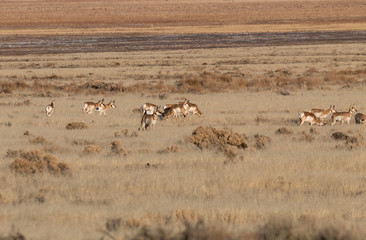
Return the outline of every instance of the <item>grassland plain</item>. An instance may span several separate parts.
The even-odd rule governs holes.
[[[31,239],[88,239],[117,237],[128,239],[143,233],[157,238],[159,231],[151,232],[142,227],[166,226],[165,235],[178,237],[186,223],[194,224],[189,228],[190,234],[211,232],[234,239],[249,235],[255,239],[289,229],[286,236],[308,236],[312,234],[358,238],[365,236],[360,227],[365,221],[365,168],[364,126],[355,124],[318,127],[297,126],[297,113],[315,107],[327,107],[333,103],[338,111],[347,110],[350,104],[355,104],[359,112],[364,112],[365,52],[362,44],[334,45],[294,46],[173,51],[12,56],[1,56],[0,77],[2,81],[0,128],[1,126],[1,203],[0,230],[3,236],[14,235],[18,232]],[[160,120],[153,131],[137,132],[141,115],[136,111],[145,101],[161,105],[177,102],[185,97],[198,104],[203,114],[202,118],[191,116],[186,119]],[[227,154],[213,148],[200,150],[189,139],[195,129],[200,125],[246,134],[248,149],[233,149]],[[70,173],[60,175],[49,172],[17,175],[10,167],[14,159],[47,154],[69,167]],[[96,101],[103,98],[106,102],[115,98],[117,108],[109,110],[106,116],[82,114],[81,109],[83,101]],[[47,118],[43,108],[52,101],[57,101],[53,117]],[[89,128],[78,130],[69,130],[65,127],[72,122],[84,122]],[[335,140],[332,136],[336,131],[348,135],[350,140]],[[202,89],[195,82],[203,77],[212,84]],[[242,82],[241,87],[227,87],[236,81]],[[277,226],[275,222],[284,219],[290,223]],[[217,84],[228,82],[223,88],[217,91]],[[202,220],[207,228],[199,225]]]
[[[350,125],[298,126],[297,114],[301,111],[335,105],[338,111],[345,111],[354,103],[359,112],[366,112],[364,101],[366,54],[363,43],[292,46],[286,46],[122,52],[16,55],[0,56],[0,227],[0,238],[25,239],[284,239],[364,239],[366,180],[365,127],[352,121]],[[2,41],[22,36],[87,35],[122,34],[126,35],[290,31],[356,31],[365,29],[365,1],[282,1],[159,1],[50,1],[23,1],[13,0],[0,3],[0,22]],[[141,117],[138,109],[145,101],[161,105],[177,102],[186,97],[198,105],[204,116],[161,120],[152,131],[137,131]],[[81,108],[84,101],[96,101],[103,98],[107,102],[115,98],[117,108],[108,110],[106,116],[82,114]],[[54,99],[56,104],[54,115],[47,117],[43,108]],[[226,143],[241,140],[241,149]],[[214,133],[222,133],[220,139]]]

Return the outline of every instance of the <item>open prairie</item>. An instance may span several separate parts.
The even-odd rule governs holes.
[[[298,113],[315,108],[328,108],[333,104],[338,112],[347,111],[352,103],[359,113],[365,113],[366,53],[363,36],[366,14],[364,1],[163,1],[64,1],[49,1],[3,1],[0,5],[1,48],[0,67],[0,239],[151,239],[364,239],[366,216],[366,177],[365,125],[355,123],[354,113],[349,123],[331,125],[330,117],[326,118],[324,126],[299,125]],[[212,43],[222,36],[245,32],[267,33],[286,32],[293,35],[277,35],[279,41],[242,45],[231,42],[224,46],[204,45],[199,41],[193,45],[149,48],[154,42],[140,41],[141,48],[122,49],[114,47],[111,41],[94,50],[83,40],[104,37],[167,37],[206,34]],[[159,106],[181,102],[186,98],[197,105],[202,114],[158,119],[154,129],[140,132],[141,108],[144,103],[153,103]],[[106,104],[115,99],[116,108],[107,109],[106,115],[83,113],[83,102],[96,102],[102,98]],[[302,43],[288,42],[285,38],[296,36],[296,30],[313,34]],[[55,100],[54,113],[48,118],[44,107]],[[321,42],[314,41],[330,31],[337,34]],[[68,39],[80,39],[80,45],[70,45]],[[56,38],[57,51],[48,46]],[[348,32],[351,37],[347,41],[339,34]],[[23,40],[38,39],[36,45]]]

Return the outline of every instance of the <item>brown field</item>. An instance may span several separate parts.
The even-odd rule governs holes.
[[[175,33],[244,32],[336,30],[364,30],[366,25],[366,3],[362,0],[325,0],[315,1],[293,0],[259,0],[255,1],[245,0],[217,0],[213,1],[203,0],[191,1],[169,0],[146,0],[142,1],[126,0],[107,1],[71,0],[60,1],[48,0],[33,1],[15,0],[4,0],[0,6],[1,13],[0,17],[1,35],[14,34],[101,34],[119,33],[130,34],[144,33],[159,34]]]
[[[365,115],[366,51],[363,42],[348,43],[287,46],[240,47],[146,51],[5,55],[0,57],[0,239],[90,239],[364,239],[366,216],[366,174],[365,125],[356,125],[353,117],[350,124],[330,126],[328,118],[325,126],[298,126],[298,113],[315,107],[323,109],[335,104],[337,111],[346,111],[352,103]],[[364,1],[155,1],[64,1],[62,5],[57,1],[3,1],[0,5],[0,35],[17,40],[17,35],[49,37],[54,35],[83,34],[91,35],[116,34],[153,34],[231,32],[252,31],[356,31],[364,29],[366,14]],[[198,105],[203,114],[202,118],[191,115],[186,118],[159,120],[152,131],[138,131],[141,115],[138,110],[143,103],[150,102],[161,106],[180,101],[186,98]],[[106,103],[115,98],[117,108],[108,110],[106,115],[81,113],[84,101],[97,101],[103,97]],[[54,115],[47,117],[44,108],[54,99],[56,104]]]

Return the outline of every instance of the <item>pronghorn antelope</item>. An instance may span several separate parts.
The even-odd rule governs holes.
[[[199,116],[200,118],[202,115],[202,114],[197,105],[193,103],[191,103],[188,101],[187,103],[188,107],[187,111]]]
[[[366,122],[366,117],[365,115],[361,113],[357,113],[355,116],[355,120],[356,124],[365,124]]]
[[[184,117],[186,117],[188,113],[188,110],[187,110],[189,107],[187,103],[179,103],[181,104],[176,104],[171,106],[170,108],[166,108],[164,111],[164,118],[168,118],[172,116],[178,117],[178,116],[180,113],[183,114]]]
[[[151,113],[150,115],[149,112],[144,112],[143,116],[141,120],[141,124],[139,130],[147,130],[149,128],[150,130],[153,129],[153,128],[157,121],[158,117],[159,116],[163,114],[158,110],[157,111],[153,111],[152,115]]]
[[[311,113],[312,113],[318,118],[323,120],[329,116],[330,114],[330,116],[334,113],[336,113],[335,106],[330,105],[330,108],[325,110],[321,109],[311,109]]]
[[[348,125],[349,124],[351,117],[353,113],[353,112],[357,112],[357,109],[353,106],[355,105],[351,105],[348,112],[339,112],[333,113],[332,118],[331,116],[332,121],[332,125],[333,125],[338,121],[342,122],[340,123],[343,124],[345,120],[346,122],[347,120]]]
[[[314,124],[321,126],[325,124],[319,119],[313,113],[309,112],[301,112],[299,115],[299,119],[300,121],[299,126],[300,126],[305,122],[309,122],[311,126]]]
[[[52,104],[50,104],[45,107],[46,115],[49,117],[53,114],[55,106],[55,102],[54,100],[50,103]]]
[[[150,113],[148,114],[153,114],[155,110],[156,112],[158,108],[159,107],[154,104],[150,103],[146,103],[141,106],[141,111],[143,115],[146,112]]]
[[[173,106],[178,105],[176,104],[167,104],[163,106],[163,109],[164,111],[172,107]],[[182,102],[178,102],[178,104],[186,104],[190,101],[189,100],[185,98],[186,99]],[[188,105],[186,105],[187,110],[188,109]]]
[[[113,100],[111,101],[107,104],[103,104],[99,107],[95,108],[95,111],[99,111],[100,113],[101,116],[103,112],[104,115],[106,115],[106,111],[111,108],[116,108],[115,101],[116,100]]]
[[[88,114],[92,114],[94,110],[101,107],[102,106],[104,106],[104,99],[101,100],[100,99],[97,103],[91,102],[84,102],[83,107],[82,105],[82,110],[83,112]]]

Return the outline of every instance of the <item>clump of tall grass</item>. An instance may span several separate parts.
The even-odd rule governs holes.
[[[248,147],[246,137],[242,134],[236,133],[226,129],[220,129],[211,127],[199,126],[192,132],[192,136],[188,140],[201,149],[216,149],[224,153],[227,157],[231,158],[235,157],[238,153],[238,149],[244,149]]]
[[[123,156],[127,155],[127,151],[122,147],[120,141],[113,141],[111,144],[111,153],[117,155],[125,155]]]
[[[38,150],[34,150],[30,151],[20,151],[20,157],[15,159],[10,165],[10,169],[14,172],[20,174],[27,174],[25,175],[47,172],[51,174],[57,175],[61,174],[63,175],[71,173],[71,170],[68,164],[62,162],[58,162],[58,159],[54,156],[45,153],[45,152]]]
[[[88,145],[84,147],[83,153],[87,155],[91,155],[104,153],[103,152],[103,150],[99,145],[93,144],[89,145]]]
[[[344,148],[348,149],[349,150],[356,149],[365,145],[365,141],[363,135],[359,134],[357,134],[353,136],[351,136],[342,132],[337,131],[337,132],[332,133],[331,136],[332,139],[344,141]]]

